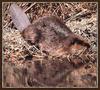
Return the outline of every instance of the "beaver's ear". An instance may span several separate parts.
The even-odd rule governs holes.
[[[26,28],[31,24],[27,16],[23,10],[16,4],[12,4],[9,10],[9,12],[11,16],[12,20],[14,24],[18,30],[22,31]]]

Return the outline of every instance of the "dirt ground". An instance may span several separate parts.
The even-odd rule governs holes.
[[[3,3],[2,6],[2,36],[3,48],[2,46],[3,54],[2,65],[3,69],[2,76],[3,79],[2,84],[3,87],[67,87],[65,88],[82,87],[84,88],[89,87],[97,87],[97,74],[98,76],[97,70],[98,70],[97,66],[98,62],[97,57],[97,35],[98,37],[97,28],[97,3],[87,3],[83,2],[77,3],[73,2],[67,3],[35,3],[37,2],[32,3],[28,3],[28,2],[24,3],[20,3],[16,2],[20,7],[24,9],[24,10],[31,22],[35,22],[33,21],[36,20],[40,17],[44,16],[53,15],[57,16],[77,35],[82,37],[89,42],[90,46],[90,48],[86,53],[81,55],[77,54],[72,55],[68,54],[61,57],[54,57],[47,55],[46,55],[42,52],[37,47],[29,45],[22,37],[19,31],[17,30],[12,22],[9,12],[9,8],[11,4],[12,3]]]

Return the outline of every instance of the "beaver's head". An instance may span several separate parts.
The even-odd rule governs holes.
[[[89,43],[88,42],[84,40],[79,37],[73,37],[72,41],[70,41],[70,52],[73,53],[80,53],[80,52],[88,50],[90,47]]]

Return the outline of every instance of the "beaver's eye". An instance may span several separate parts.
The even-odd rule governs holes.
[[[71,45],[74,45],[76,42],[76,40],[72,40],[71,43]]]
[[[82,44],[83,42],[83,41],[77,38],[73,38],[75,39],[71,42],[74,44],[76,43],[77,44]]]

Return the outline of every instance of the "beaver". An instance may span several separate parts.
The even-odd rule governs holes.
[[[74,53],[72,52],[77,51],[83,48],[84,47],[88,49],[90,47],[89,43],[82,39],[78,36],[73,33],[63,22],[63,21],[58,18],[60,17],[54,16],[45,16],[41,17],[33,22],[33,23],[30,22],[27,16],[23,10],[18,6],[16,4],[12,4],[9,11],[10,11],[10,14],[13,22],[16,27],[21,33],[21,34],[26,41],[31,45],[35,45],[36,46],[42,51],[53,56],[61,56],[66,53]]]

